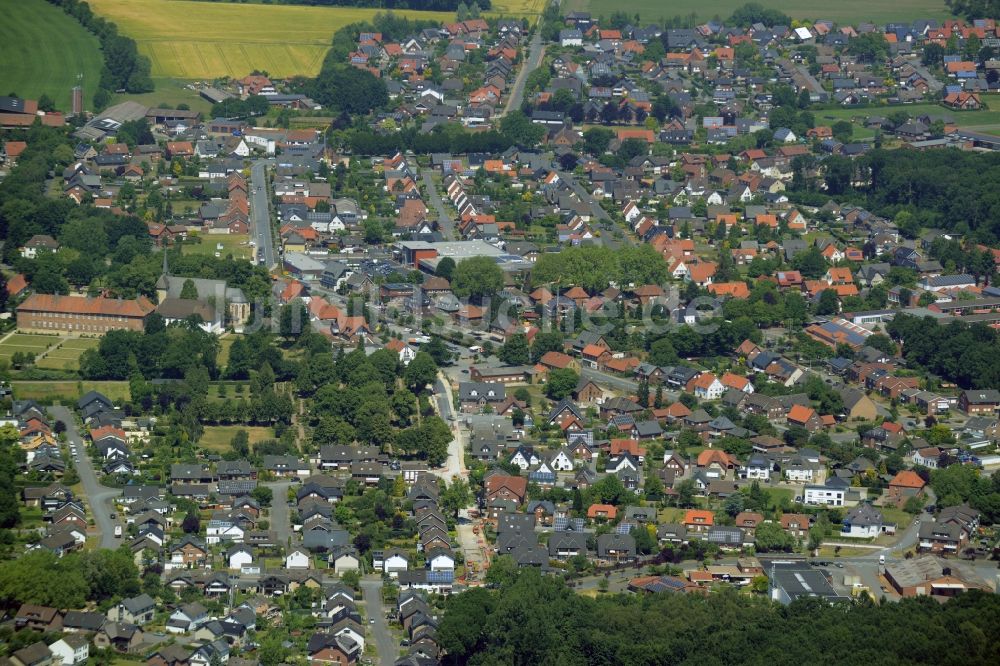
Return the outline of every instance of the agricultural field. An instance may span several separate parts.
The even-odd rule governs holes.
[[[758,0],[758,4],[768,8],[778,9],[795,19],[824,19],[853,24],[866,21],[881,23],[892,21],[910,21],[920,18],[944,19],[949,16],[943,0],[900,0],[896,2],[872,2],[868,0],[847,0],[833,5],[819,4],[810,0]],[[638,14],[643,24],[662,19],[695,14],[700,22],[718,17],[724,20],[729,17],[736,8],[746,4],[746,0],[676,0],[668,3],[661,0],[635,0],[624,5],[615,0],[564,0],[563,14],[573,11],[589,11],[596,17],[609,17],[614,11],[624,11],[631,15]]]
[[[254,249],[248,245],[249,235],[245,234],[224,234],[214,235],[204,234],[199,237],[202,242],[198,243],[185,242],[182,247],[184,254],[203,254],[214,255],[217,251],[223,258],[230,254],[235,258],[253,260]]]
[[[229,450],[231,440],[239,430],[245,430],[249,437],[250,446],[261,441],[274,438],[273,428],[264,427],[238,426],[207,426],[198,444],[202,447],[217,452],[222,452]]]
[[[333,35],[340,28],[348,24],[370,19],[379,11],[373,8],[333,7],[195,2],[188,0],[93,0],[89,3],[96,13],[115,22],[121,32],[136,40],[140,52],[152,59],[152,76],[182,79],[209,79],[226,76],[241,77],[256,69],[266,71],[272,76],[314,75],[318,72]],[[401,10],[396,13],[414,17],[441,20],[454,20],[451,13]],[[542,0],[512,0],[513,5],[536,5]]]
[[[130,393],[128,381],[62,381],[40,380],[23,381],[13,380],[11,384],[14,398],[20,400],[34,400],[44,403],[54,402],[73,403],[89,391],[99,391],[115,402],[123,402],[129,400]]]
[[[492,8],[487,14],[492,15],[500,15],[508,17],[534,17],[538,16],[543,12],[546,5],[546,0],[493,0],[491,4]]]
[[[16,92],[23,97],[36,99],[44,93],[54,100],[57,109],[66,112],[71,111],[71,90],[78,82],[78,75],[82,74],[86,108],[92,107],[93,95],[96,91],[103,62],[98,40],[59,8],[43,0],[0,0],[0,63],[4,64],[0,78],[0,95]]]

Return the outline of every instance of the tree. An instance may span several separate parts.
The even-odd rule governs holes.
[[[435,271],[437,276],[444,278],[450,281],[452,277],[456,264],[453,258],[444,256],[438,264]]]
[[[791,18],[785,14],[775,9],[770,9],[764,8],[760,3],[751,2],[738,7],[733,13],[726,23],[737,27],[746,28],[756,23],[761,23],[767,26],[790,25],[792,22]]]
[[[185,534],[197,534],[200,530],[200,519],[197,512],[193,509],[190,509],[184,517],[182,524],[182,529]]]
[[[660,366],[670,365],[676,363],[679,359],[678,355],[669,337],[665,336],[654,341],[650,347],[650,363]]]
[[[831,289],[826,289],[821,292],[817,303],[816,310],[816,315],[831,315],[839,312],[839,299],[835,290]]]
[[[676,498],[677,506],[681,508],[692,508],[695,504],[695,489],[694,482],[690,479],[686,479],[679,482],[675,487],[677,494]]]
[[[500,291],[503,287],[503,272],[491,257],[480,256],[467,258],[458,262],[453,275],[452,290],[460,298],[469,298],[478,303]]]
[[[258,485],[251,493],[251,497],[259,503],[261,507],[267,507],[271,505],[273,498],[273,492],[271,488],[263,485]]]
[[[499,351],[499,357],[502,362],[508,365],[524,365],[528,364],[530,360],[528,343],[526,335],[522,333],[513,334],[504,344]]]
[[[452,355],[445,344],[443,340],[440,336],[434,335],[424,349],[425,352],[431,356],[435,363],[439,366],[450,364],[452,360]]]
[[[250,454],[249,437],[247,430],[239,429],[234,435],[230,443],[231,448],[233,452],[238,459],[244,459],[248,458]]]
[[[472,503],[473,495],[467,481],[463,479],[455,479],[439,497],[439,501],[442,508],[453,513],[453,517],[457,518],[460,510]]]
[[[608,129],[599,127],[593,127],[584,131],[583,135],[584,145],[584,150],[591,155],[599,156],[606,152],[611,141],[615,137],[614,132]]]
[[[194,300],[198,300],[198,292],[193,280],[189,278],[184,281],[180,294],[180,299]]]
[[[420,350],[414,357],[404,372],[404,381],[408,387],[413,393],[418,394],[422,392],[426,386],[435,380],[438,370],[437,365],[432,357],[426,352]]]
[[[622,142],[617,153],[621,159],[627,162],[638,156],[646,155],[649,149],[646,140],[630,138]]]
[[[552,370],[549,374],[545,389],[546,396],[555,400],[559,400],[570,395],[576,387],[579,381],[579,374],[570,368]]]
[[[557,330],[540,332],[535,335],[531,345],[531,358],[532,362],[537,362],[546,353],[550,351],[557,351],[561,352],[563,349],[563,334]]]
[[[831,129],[833,135],[836,140],[842,143],[847,143],[851,140],[853,133],[853,124],[845,120],[841,120],[834,123]]]
[[[330,67],[324,66],[311,86],[311,97],[325,107],[351,114],[366,114],[387,104],[389,100],[386,84],[383,80],[362,69],[340,64]],[[343,93],[350,90],[350,94]]]
[[[532,148],[540,142],[545,132],[544,127],[533,122],[521,110],[514,110],[502,118],[500,122],[500,132],[512,142],[524,148]]]
[[[874,31],[860,34],[849,41],[847,50],[851,55],[855,55],[861,60],[866,62],[873,63],[884,60],[888,53],[888,44],[881,32]]]
[[[755,545],[755,549],[759,552],[790,552],[794,546],[794,538],[784,530],[778,522],[773,521],[760,523],[756,528],[754,537]]]
[[[309,328],[309,317],[308,312],[304,303],[301,299],[296,298],[281,307],[279,315],[279,332],[281,336],[287,340],[296,340],[303,332]]]
[[[932,67],[940,65],[943,60],[944,52],[944,47],[937,43],[933,42],[929,42],[924,45],[921,57],[922,63],[926,66]]]

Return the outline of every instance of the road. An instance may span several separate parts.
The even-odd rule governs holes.
[[[112,509],[109,501],[120,494],[121,490],[106,487],[99,483],[95,470],[86,450],[86,445],[77,428],[73,413],[66,406],[51,406],[48,411],[52,416],[65,424],[67,442],[76,448],[76,455],[72,457],[89,502],[101,548],[116,549],[123,541],[114,537],[115,522],[111,518]]]
[[[287,490],[293,483],[289,481],[279,481],[263,484],[272,490],[273,496],[270,511],[270,529],[275,532],[277,542],[283,546],[289,545],[293,536],[290,520],[290,511],[287,499]]]
[[[919,58],[914,57],[909,60],[909,62],[919,74],[927,82],[930,93],[934,96],[943,89],[944,85],[938,78],[923,65]]]
[[[270,217],[270,209],[266,179],[266,161],[256,161],[251,168],[250,218],[251,224],[251,237],[255,242],[257,248],[264,248],[264,265],[271,269],[275,264],[275,254],[272,236],[272,227]]]
[[[588,367],[581,368],[581,376],[595,382],[605,388],[610,388],[614,390],[623,391],[634,394],[638,387],[637,382],[626,378],[608,374]],[[671,396],[674,392],[668,391],[665,386],[663,393],[665,399],[676,400],[676,398]],[[651,390],[655,391],[655,387]]]
[[[453,477],[467,478],[467,471],[464,465],[464,454],[468,437],[458,422],[456,414],[453,407],[454,403],[450,383],[444,373],[440,373],[434,385],[435,397],[440,415],[451,426],[454,436],[448,447],[448,457],[444,466],[433,471],[435,475],[450,483]]]
[[[399,646],[389,628],[385,616],[381,593],[382,587],[382,581],[380,577],[371,575],[363,577],[360,583],[368,617],[376,621],[368,624],[369,631],[369,640],[374,639],[378,657],[378,662],[384,666],[391,666],[399,656]]]
[[[454,231],[454,221],[449,214],[432,178],[432,172],[428,169],[422,169],[421,174],[422,180],[426,189],[427,196],[438,215],[438,225],[445,240],[451,240],[455,238]]]
[[[545,49],[542,43],[541,30],[537,28],[528,46],[528,55],[515,80],[506,104],[501,113],[501,117],[505,115],[512,109],[518,109],[522,106],[523,97],[527,76],[540,65]]]
[[[809,87],[810,91],[821,95],[826,92],[820,82],[816,80],[816,77],[809,73],[809,68],[804,65],[793,63],[783,58],[777,62],[780,65],[791,65],[799,74]]]
[[[591,214],[594,219],[603,222],[611,222],[611,218],[590,193],[579,183],[574,175],[558,169],[557,173],[563,181],[568,183],[580,199],[582,201],[588,204],[591,209]]]

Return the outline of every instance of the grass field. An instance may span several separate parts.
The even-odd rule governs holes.
[[[202,97],[194,90],[188,87],[190,82],[179,79],[159,77],[154,77],[153,81],[155,86],[154,92],[141,94],[122,94],[114,95],[111,103],[117,103],[128,100],[132,100],[145,105],[159,107],[166,105],[175,108],[182,103],[187,104],[191,110],[199,111],[206,115],[210,113],[212,104]]]
[[[926,114],[951,117],[960,128],[992,134],[1000,134],[1000,95],[983,95],[983,101],[990,109],[975,111],[955,111],[938,104],[924,104],[893,106],[882,106],[856,109],[846,108],[813,111],[818,124],[829,125],[838,120],[848,120],[855,123],[854,139],[865,139],[873,136],[874,132],[863,127],[864,118],[875,116],[885,117],[900,110],[914,117]]]
[[[213,255],[218,251],[222,257],[232,254],[234,258],[240,258],[249,260],[253,258],[253,249],[248,245],[249,235],[243,234],[229,234],[211,235],[205,234],[200,236],[202,243],[186,243],[182,246],[184,254],[204,254]],[[223,245],[220,250],[218,245]]]
[[[82,74],[86,108],[91,108],[103,63],[98,40],[59,8],[42,0],[0,0],[0,61],[3,65],[0,75],[0,95],[16,92],[23,97],[36,99],[44,93],[54,100],[57,109],[66,112],[71,111],[71,89],[77,82],[77,74]]]
[[[59,347],[48,352],[45,357],[37,361],[36,366],[40,368],[66,370],[75,371],[79,369],[79,358],[84,351],[95,347],[99,344],[99,340],[95,338],[73,338],[65,340]]]
[[[890,21],[908,21],[919,18],[945,19],[949,15],[942,0],[900,0],[893,2],[872,2],[868,0],[844,0],[831,6],[809,0],[758,0],[758,4],[781,11],[796,19],[825,19],[853,24],[865,21],[884,23]],[[745,0],[675,0],[669,3],[658,0],[637,0],[624,4],[616,0],[564,0],[563,5],[563,14],[576,10],[589,11],[596,17],[609,17],[614,11],[624,11],[630,15],[639,14],[642,24],[659,19],[695,14],[700,21],[706,21],[718,16],[725,21],[737,7],[747,4]]]
[[[68,403],[76,401],[86,393],[92,390],[101,392],[116,402],[129,400],[129,385],[127,381],[16,381],[11,382],[14,398],[20,400],[32,399],[45,402],[56,400]]]
[[[243,77],[254,69],[265,70],[272,76],[313,75],[318,72],[334,32],[346,24],[371,19],[378,9],[343,7],[337,8],[277,5],[214,3],[179,0],[92,0],[91,6],[96,13],[115,22],[121,32],[135,39],[141,52],[151,58],[153,76],[183,79],[206,79],[223,76]],[[399,11],[397,13],[415,17],[454,21],[454,13]],[[511,6],[535,6],[542,0],[511,0]]]
[[[53,347],[59,344],[60,338],[56,336],[38,335],[16,333],[0,342],[0,358],[9,360],[13,354],[20,352],[33,354],[37,356],[50,347]]]
[[[201,447],[217,452],[221,452],[229,449],[231,440],[239,430],[247,431],[251,446],[255,443],[268,439],[274,439],[273,429],[265,427],[235,426],[206,426],[199,442]]]

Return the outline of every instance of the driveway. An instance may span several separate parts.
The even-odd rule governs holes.
[[[367,640],[374,641],[378,657],[377,663],[387,666],[391,666],[399,656],[399,646],[385,619],[385,610],[382,600],[382,580],[379,576],[370,575],[364,577],[360,583],[368,617],[376,621],[367,625],[369,630]]]
[[[95,530],[101,548],[116,549],[123,541],[114,537],[114,527],[116,523],[110,516],[112,512],[110,501],[121,494],[121,490],[106,487],[99,483],[95,470],[86,450],[86,445],[76,425],[73,412],[65,406],[53,406],[49,408],[50,415],[66,424],[66,438],[68,443],[76,448],[76,455],[71,455],[90,505],[90,509],[95,523]]]

